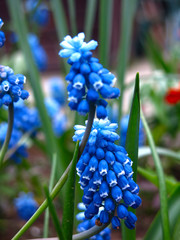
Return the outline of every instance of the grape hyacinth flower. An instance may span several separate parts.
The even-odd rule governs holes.
[[[46,4],[42,3],[40,3],[37,7],[38,1],[39,0],[26,0],[25,7],[28,13],[29,12],[33,12],[33,15],[34,16],[31,16],[30,20],[34,22],[40,26],[46,26],[48,24],[50,15],[49,12],[48,6]],[[35,10],[33,9],[36,9],[34,13],[33,11]]]
[[[80,177],[80,185],[84,192],[82,200],[86,207],[85,216],[87,219],[91,219],[99,213],[100,207],[104,207],[99,216],[100,223],[107,223],[111,220],[113,228],[120,228],[120,219],[124,219],[125,224],[129,229],[133,229],[137,220],[136,216],[127,207],[137,208],[141,203],[141,199],[138,195],[139,191],[139,187],[133,180],[132,161],[129,157],[125,149],[121,146],[117,146],[114,142],[119,139],[119,135],[115,132],[118,127],[117,123],[112,123],[107,119],[94,119],[93,125],[85,148],[76,166],[77,173]],[[74,126],[75,134],[72,140],[81,142],[85,132],[86,127],[79,125]],[[114,216],[116,208],[117,210],[117,216]]]
[[[10,156],[9,155],[9,159],[14,161],[16,164],[20,164],[21,163],[23,158],[27,158],[28,154],[27,152],[27,148],[25,144],[21,144],[23,145],[18,146],[14,153]],[[13,149],[15,147],[22,137],[22,135],[23,135],[21,131],[15,128],[13,128],[10,141],[8,147],[8,149]],[[0,124],[0,145],[2,146],[5,140],[6,134],[7,134],[8,124],[4,122]]]
[[[48,90],[51,97],[57,101],[60,105],[64,105],[66,101],[66,97],[65,94],[66,96],[65,85],[63,79],[59,77],[51,77],[48,81]]]
[[[48,59],[45,49],[41,46],[38,38],[35,34],[30,33],[29,35],[28,33],[28,40],[31,50],[34,60],[39,70],[39,71],[43,71],[47,69]]]
[[[84,42],[85,35],[84,33],[80,33],[72,39],[68,34],[60,44],[64,49],[59,51],[59,55],[63,58],[69,58],[67,62],[71,65],[70,73],[65,78],[69,84],[67,88],[68,94],[69,106],[71,110],[75,110],[82,115],[86,115],[89,111],[90,106],[90,102],[94,103],[97,107],[97,117],[103,119],[107,117],[107,112],[106,107],[108,103],[103,99],[109,99],[118,98],[120,94],[119,89],[113,87],[115,83],[116,79],[114,75],[102,66],[97,58],[92,57],[92,53],[91,50],[95,50],[98,44],[96,41],[92,40],[88,43]]]
[[[81,221],[82,222],[78,224],[77,229],[78,232],[83,232],[91,228],[96,225],[97,218],[99,217],[98,215],[94,216],[91,220],[87,219],[86,218],[84,212],[86,209],[85,205],[83,203],[79,203],[78,205],[78,209],[83,211],[81,212],[80,212],[76,215],[76,219],[79,221]],[[111,230],[107,227],[99,233],[88,239],[99,240],[110,240],[111,238]]]
[[[0,31],[0,48],[4,46],[5,40],[6,40],[4,32]],[[4,23],[0,17],[0,30],[1,28],[2,27]]]
[[[30,96],[29,95],[28,91],[24,90],[24,83],[26,82],[26,78],[24,75],[20,74],[14,74],[13,70],[10,67],[6,66],[0,65],[0,108],[3,104],[7,106],[8,106],[13,102],[17,102],[21,99],[25,100],[26,99]]]
[[[20,196],[14,200],[14,204],[18,214],[20,218],[26,221],[30,219],[33,214],[35,213],[38,208],[38,204],[34,199],[33,194],[31,192],[27,193],[22,192],[18,195]]]
[[[129,115],[125,115],[127,116],[123,116],[120,122],[120,145],[124,147],[125,147],[126,139],[127,131],[128,129]],[[141,120],[140,118],[139,127],[139,147],[144,145],[145,141],[145,137],[144,128]]]

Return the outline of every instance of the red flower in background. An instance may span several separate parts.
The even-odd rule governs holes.
[[[165,101],[169,104],[173,105],[178,103],[179,101],[180,103],[180,82],[179,85],[177,88],[170,88],[165,96]]]

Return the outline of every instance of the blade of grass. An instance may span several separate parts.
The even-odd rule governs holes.
[[[117,73],[119,84],[119,86],[121,91],[121,95],[119,103],[119,120],[121,119],[122,111],[123,100],[125,84],[124,85],[125,74],[129,57],[129,52],[130,54],[132,36],[133,22],[135,14],[138,1],[136,0],[130,1],[132,0],[122,0],[121,13],[121,20],[120,43],[118,53]]]
[[[42,123],[44,134],[45,132],[46,141],[46,145],[50,156],[52,156],[54,152],[57,152],[57,150],[54,136],[49,118],[44,104],[44,98],[42,90],[40,83],[40,78],[39,73],[36,66],[35,65],[29,45],[27,39],[27,33],[28,35],[27,27],[24,16],[22,12],[21,6],[21,2],[19,0],[15,0],[13,1],[9,0],[7,1],[10,14],[16,31],[19,37],[19,43],[22,50],[25,56],[26,64],[27,64],[27,68],[29,71],[30,77],[30,81],[33,91],[36,102],[37,107],[39,112]]]
[[[77,144],[77,149],[75,150],[76,154],[73,160],[72,165],[70,170],[68,179],[66,187],[66,191],[65,198],[66,200],[64,204],[63,213],[62,226],[65,239],[71,240],[72,239],[73,231],[74,210],[75,189],[76,171],[76,166],[78,155],[79,148]]]
[[[147,137],[152,153],[152,155],[154,162],[156,170],[158,177],[159,190],[160,198],[160,205],[161,219],[162,225],[163,239],[166,240],[170,240],[169,218],[168,215],[167,196],[166,187],[163,170],[162,167],[159,157],[157,153],[153,138],[150,131],[149,127],[144,116],[143,112],[141,110],[141,117],[144,127]]]
[[[49,188],[49,192],[51,192],[53,187],[55,178],[57,163],[57,155],[55,154],[54,153],[52,161],[52,165],[50,177]],[[48,237],[49,221],[49,210],[47,207],[45,214],[44,226],[43,233],[43,237],[46,238]]]
[[[73,0],[68,0],[68,4],[70,16],[70,21],[72,33],[74,35],[78,34],[77,33],[77,27],[76,22],[77,22],[76,18],[76,14],[75,1]]]
[[[97,0],[87,0],[86,6],[85,17],[85,24],[84,28],[85,30],[86,40],[89,41],[91,39],[93,28],[94,23],[96,14],[97,6]]]
[[[99,42],[101,42],[101,44],[99,46],[100,57],[100,61],[103,65],[106,69],[109,65],[108,60],[109,59],[108,55],[110,51],[110,45],[112,26],[112,20],[113,6],[113,2],[115,1],[104,0],[100,0],[100,5],[99,24]]]
[[[59,238],[59,240],[65,240],[64,235],[63,237],[63,232],[62,232],[59,220],[57,215],[56,212],[55,208],[50,197],[48,187],[47,189],[47,185],[44,189],[48,204],[49,209],[51,214],[54,225]]]
[[[57,32],[59,41],[62,41],[64,36],[65,37],[68,33],[67,20],[65,16],[65,13],[63,5],[62,0],[50,0],[49,3],[51,7],[54,19]],[[66,64],[66,59],[63,58],[62,60],[64,65],[66,75],[68,73],[69,69],[69,67],[67,63]]]
[[[134,173],[133,178],[136,183],[137,175],[138,155],[139,132],[140,110],[139,89],[139,73],[136,74],[134,92],[132,102],[129,120],[127,133],[126,142],[126,149],[130,158],[132,159],[133,163],[132,167]],[[132,230],[128,229],[123,223],[122,230],[122,235],[123,239],[132,239],[130,240],[136,239],[136,233],[135,229]],[[130,210],[135,213],[135,210]]]

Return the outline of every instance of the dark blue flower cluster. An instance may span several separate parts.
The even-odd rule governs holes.
[[[48,61],[48,59],[45,49],[41,46],[38,38],[35,34],[29,33],[28,36],[28,40],[31,50],[34,60],[39,70],[39,71],[43,71],[47,69]]]
[[[127,132],[129,119],[129,115],[125,115],[127,116],[123,116],[120,122],[120,145],[124,147],[125,147],[126,139]],[[145,141],[145,137],[144,128],[141,120],[140,118],[139,129],[139,147],[144,145]]]
[[[19,197],[14,200],[14,204],[18,214],[20,218],[26,221],[30,219],[33,214],[35,213],[38,208],[38,204],[34,199],[33,194],[29,192],[27,194],[23,192],[19,194]]]
[[[107,117],[107,109],[106,111],[107,102],[103,99],[110,99],[119,97],[120,93],[119,89],[113,87],[115,83],[116,79],[114,75],[102,66],[97,58],[92,57],[92,52],[89,50],[94,50],[98,44],[96,41],[92,40],[87,43],[83,41],[85,37],[84,33],[80,33],[72,39],[68,34],[60,44],[64,49],[59,52],[59,55],[64,58],[69,58],[68,62],[71,66],[70,72],[65,78],[69,84],[67,88],[69,97],[68,98],[69,102],[69,106],[71,110],[75,110],[84,115],[89,112],[89,103],[92,102],[97,105],[97,118],[103,118]]]
[[[25,76],[21,74],[17,74],[15,75],[13,71],[10,67],[6,66],[0,65],[0,108],[4,103],[4,105],[9,106],[9,104],[13,102],[17,102],[19,99],[23,99],[24,100],[28,98],[29,96],[29,95],[28,91],[24,90],[24,84],[26,80]]]
[[[97,215],[100,207],[104,207],[99,216],[101,224],[109,222],[111,217],[112,217],[111,221],[113,228],[119,228],[120,224],[120,219],[124,219],[125,224],[128,228],[133,229],[137,220],[136,216],[132,212],[128,211],[128,207],[131,207],[135,209],[141,204],[141,199],[138,195],[139,191],[139,187],[133,180],[132,161],[129,157],[125,149],[121,146],[117,146],[114,142],[119,139],[119,135],[115,132],[118,127],[116,123],[112,123],[107,119],[94,119],[94,121],[88,141],[84,150],[76,166],[77,174],[81,177],[79,182],[84,192],[82,200],[86,207],[85,214],[86,219],[90,219]],[[80,125],[75,125],[75,134],[72,139],[75,141],[79,140],[81,142],[85,131],[85,127]],[[117,208],[117,216],[114,216],[115,210]]]
[[[14,127],[12,132],[10,142],[9,141],[8,149],[13,149],[13,148],[17,146],[17,147],[17,148],[14,153],[13,152],[11,156],[8,157],[12,160],[17,164],[21,163],[22,162],[22,158],[26,158],[28,156],[27,149],[25,144],[20,144],[22,145],[18,146],[17,145],[20,140],[22,137],[22,132]],[[8,124],[3,122],[3,123],[0,124],[0,145],[3,145],[6,135],[8,126]]]
[[[81,222],[77,227],[77,231],[80,232],[86,231],[87,230],[91,228],[96,225],[97,217],[98,219],[99,215],[94,216],[91,220],[86,219],[84,212],[86,209],[85,205],[83,203],[79,203],[78,205],[78,209],[84,211],[82,212],[81,212],[76,215],[76,219]],[[111,238],[111,231],[108,227],[96,235],[90,238],[90,239],[97,240],[110,240]]]
[[[34,22],[40,26],[46,26],[48,24],[50,15],[48,7],[46,4],[42,3],[39,4],[38,1],[39,0],[26,0],[25,5],[26,11],[30,13],[30,20]],[[33,12],[33,15],[31,15],[31,12]],[[37,6],[38,3],[39,5]],[[35,8],[35,12],[34,10]]]
[[[4,32],[0,31],[0,48],[4,46],[4,43],[6,39],[5,36]],[[4,23],[0,17],[0,30],[1,28],[2,27]]]

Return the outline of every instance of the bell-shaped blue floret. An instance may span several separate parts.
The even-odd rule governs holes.
[[[87,100],[82,100],[79,104],[77,110],[81,115],[86,115],[89,111],[89,102],[88,104]]]
[[[109,151],[107,151],[105,155],[105,159],[107,162],[108,163],[112,165],[115,161],[115,157],[113,153]]]
[[[111,189],[111,193],[113,198],[116,202],[119,202],[122,198],[122,193],[121,189],[117,186],[115,186]]]
[[[89,169],[89,171],[94,172],[95,172],[98,167],[98,161],[94,155],[90,160],[88,165]]]
[[[80,90],[84,87],[85,83],[85,79],[83,75],[82,74],[78,74],[74,77],[73,82],[73,87],[79,90]]]
[[[97,193],[94,193],[93,198],[93,202],[95,206],[100,207],[102,203],[103,199],[102,196],[101,198],[99,192],[95,192]]]
[[[127,219],[124,221],[126,227],[130,229],[131,230],[135,228],[135,224],[131,224]]]
[[[129,164],[125,164],[124,166],[125,174],[127,177],[128,178],[132,177],[133,173],[132,168]]]
[[[128,213],[127,220],[130,224],[135,224],[136,220],[137,222],[137,217],[136,216],[133,212],[129,211]]]
[[[105,107],[101,105],[98,105],[97,107],[96,114],[97,112],[97,116],[99,119],[103,119],[107,117],[107,111]]]
[[[130,188],[129,187],[129,183],[126,177],[123,175],[124,176],[120,176],[118,179],[118,186],[123,190]]]
[[[82,232],[88,230],[90,226],[90,224],[89,220],[87,220],[83,221],[83,222],[78,224],[77,230],[78,232]]]
[[[105,210],[111,213],[112,212],[115,210],[115,205],[114,201],[110,198],[106,198],[104,203],[105,207]]]
[[[141,198],[137,195],[134,194],[135,203],[132,205],[130,206],[134,209],[135,209],[139,207],[140,206],[142,202]]]
[[[139,192],[139,188],[138,184],[135,183],[133,179],[128,179],[129,184],[129,188],[128,189],[131,193],[138,194]]]
[[[80,72],[83,74],[89,74],[91,72],[91,68],[90,68],[89,64],[85,63],[82,63],[80,66]]]
[[[88,165],[90,159],[90,155],[87,151],[82,157],[83,159],[83,163],[86,165]]]
[[[102,212],[101,210],[100,217],[100,222],[104,224],[109,222],[109,215],[107,211],[103,210]]]
[[[119,228],[121,225],[119,218],[116,216],[114,216],[111,221],[113,229],[119,229]]]
[[[116,158],[118,162],[119,162],[123,165],[124,165],[130,161],[128,160],[126,155],[122,152],[119,151],[115,153]]]
[[[101,185],[102,181],[103,181],[103,177],[100,175],[98,171],[96,171],[93,176],[93,183],[97,185]]]
[[[103,84],[101,79],[98,74],[97,74],[93,72],[92,71],[89,75],[89,81],[92,86],[93,86],[96,91],[97,91],[103,87]]]
[[[95,62],[91,62],[93,63],[90,63],[90,65],[92,72],[98,73],[103,67],[100,63]]]
[[[22,90],[21,93],[20,97],[22,97],[20,98],[24,100],[27,99],[29,96],[29,92],[25,90]]]
[[[135,200],[134,196],[130,191],[126,190],[123,192],[123,199],[126,205],[127,204],[128,206],[132,206],[135,202]]]
[[[99,188],[99,192],[101,197],[104,198],[106,198],[109,194],[109,189],[108,185],[106,181],[103,181]]]
[[[94,217],[94,215],[98,214],[99,208],[96,206],[95,206],[93,202],[89,204],[89,207],[88,205],[86,212],[85,210],[85,214],[86,218],[90,219],[90,218]]]
[[[108,167],[109,169],[107,161],[103,160],[102,159],[99,163],[98,170],[99,170],[99,174],[103,176],[107,174],[108,172]]]
[[[116,161],[113,165],[113,169],[116,174],[116,175],[118,178],[123,175],[125,175],[125,172],[123,167],[122,164]]]
[[[87,95],[87,100],[90,101],[95,102],[99,99],[99,95],[97,91],[91,88],[91,89],[88,90]]]
[[[114,187],[117,183],[117,179],[115,173],[111,170],[109,170],[106,176],[106,180],[110,187]]]
[[[76,71],[72,69],[73,70],[69,70],[71,71],[66,75],[65,79],[69,82],[72,82],[77,73]]]
[[[77,170],[79,176],[81,176],[81,174],[84,170],[85,169],[85,165],[83,163],[83,159],[81,158],[78,162],[76,166],[76,170]]]
[[[93,174],[89,169],[89,168],[87,165],[86,167],[82,174],[82,178],[85,179],[90,180]]]
[[[118,204],[117,210],[117,214],[120,219],[125,219],[128,215],[128,210],[126,206],[123,205],[125,204],[120,204],[119,206]]]
[[[9,94],[5,94],[2,98],[2,103],[7,106],[9,106],[9,105],[12,101],[12,99],[10,95]]]
[[[105,157],[105,153],[103,149],[101,148],[97,148],[96,151],[96,156],[98,160],[100,160],[104,158]]]

